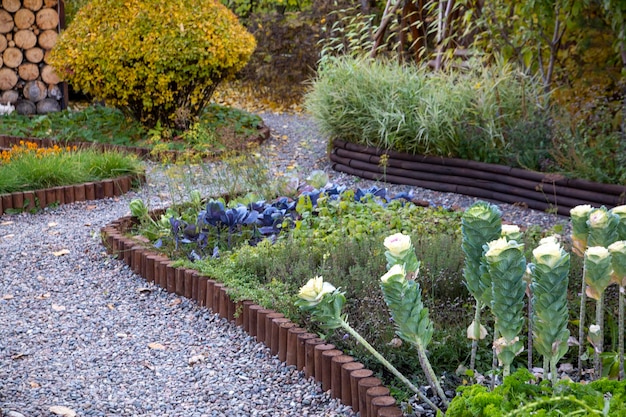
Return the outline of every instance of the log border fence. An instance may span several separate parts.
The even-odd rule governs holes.
[[[609,208],[626,203],[626,186],[600,183],[577,179],[570,179],[558,174],[548,174],[500,165],[460,159],[417,155],[385,150],[335,139],[329,156],[334,170],[368,179],[426,188],[437,191],[456,193],[493,201],[523,206],[537,210],[554,212],[568,217],[571,208],[581,204],[589,204],[595,207],[604,205]]]

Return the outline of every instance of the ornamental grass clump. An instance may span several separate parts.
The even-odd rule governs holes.
[[[306,96],[305,105],[317,122],[325,135],[355,143],[408,153],[461,158],[529,167],[539,170],[542,160],[549,157],[545,149],[549,133],[545,95],[538,81],[516,71],[510,66],[499,62],[487,67],[475,61],[470,61],[468,70],[431,72],[427,68],[403,65],[394,62],[350,57],[327,57],[321,64],[311,91]]]
[[[63,32],[54,48],[49,60],[61,77],[83,92],[125,111],[148,127],[160,125],[186,129],[194,122],[208,103],[217,85],[244,67],[255,47],[255,39],[238,21],[235,15],[219,2],[212,0],[183,0],[166,2],[153,0],[93,0],[81,8],[68,28]]]

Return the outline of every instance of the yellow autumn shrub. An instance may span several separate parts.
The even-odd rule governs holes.
[[[207,104],[220,81],[233,75],[246,64],[256,45],[254,37],[241,25],[234,14],[216,0],[92,0],[81,8],[70,25],[61,35],[48,60],[63,78],[71,83],[74,88],[125,111],[150,128],[159,122],[164,126],[188,127]]]

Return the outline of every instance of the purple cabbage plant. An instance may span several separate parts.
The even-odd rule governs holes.
[[[190,260],[195,261],[209,257],[218,258],[221,250],[230,250],[238,244],[245,243],[253,246],[266,239],[274,243],[283,231],[292,228],[301,217],[303,210],[314,212],[321,195],[333,201],[344,197],[344,193],[348,191],[345,186],[330,184],[318,189],[304,183],[300,188],[297,199],[282,196],[269,203],[263,200],[228,207],[223,200],[212,199],[206,202],[205,208],[198,213],[195,223],[186,221],[180,216],[173,215],[169,217],[171,232],[170,236],[159,239],[154,246],[160,249],[169,238],[174,245],[175,250],[185,253]],[[359,188],[354,191],[354,201],[364,202],[370,199],[383,206],[394,200],[412,201],[412,196],[407,193],[401,193],[391,197],[386,189],[373,186],[366,189]]]

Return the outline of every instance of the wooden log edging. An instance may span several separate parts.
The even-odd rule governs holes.
[[[62,204],[116,197],[125,194],[132,188],[134,183],[138,182],[141,184],[146,182],[145,174],[132,174],[124,176],[92,182],[34,190],[19,192],[0,194],[0,215],[8,212],[11,210],[29,210],[41,209],[56,204]]]
[[[493,201],[525,206],[532,209],[546,211],[555,211],[561,215],[569,216],[570,209],[581,204],[589,204],[596,207],[603,205],[610,208],[626,203],[626,186],[600,183],[577,179],[570,179],[558,174],[547,174],[499,165],[460,159],[406,154],[347,142],[335,138],[333,142],[330,158],[334,170],[373,180],[422,187],[437,191],[457,193]]]
[[[173,267],[170,260],[147,246],[147,242],[139,237],[130,237],[125,234],[136,222],[135,218],[127,215],[101,228],[102,241],[108,253],[116,256],[147,281],[152,282],[166,290],[196,302],[200,306],[206,306],[215,313],[238,326],[269,348],[272,355],[278,355],[281,361],[294,366],[308,378],[313,378],[333,397],[352,407],[354,411],[369,417],[402,416],[402,411],[378,378],[374,378],[371,370],[364,369],[364,365],[312,334],[299,327],[281,314],[247,300],[236,303],[229,297],[227,287],[217,281],[194,270]]]

